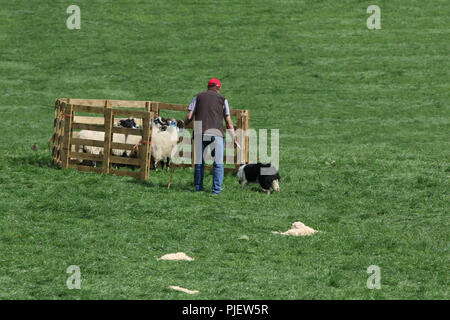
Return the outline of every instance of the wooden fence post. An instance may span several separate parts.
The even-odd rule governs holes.
[[[72,128],[73,114],[73,106],[74,105],[70,104],[70,99],[68,99],[68,103],[66,105],[65,103],[64,112],[64,128],[63,141],[61,158],[62,162],[62,167],[64,168],[69,168],[70,156],[69,156],[71,149]]]
[[[103,163],[102,165],[103,169],[103,173],[110,173],[110,164],[111,150],[112,136],[113,114],[112,103],[108,100],[105,101],[104,116],[104,134],[105,132],[104,138]]]
[[[58,98],[55,102],[54,113],[53,133],[48,143],[49,147],[51,142],[52,146],[51,148],[52,158],[52,164],[56,165],[57,164],[56,157],[56,153],[55,146],[56,142],[59,116],[59,110],[60,102]]]
[[[63,151],[62,150],[63,146],[64,134],[64,116],[65,106],[66,102],[60,101],[58,109],[57,132],[55,149],[56,147],[56,164],[61,167],[62,167],[62,155]],[[67,100],[70,101],[70,99]]]
[[[142,131],[143,129],[142,138],[142,145],[141,149],[139,153],[141,172],[140,179],[144,180],[148,179],[149,175],[149,151],[151,154],[151,133],[150,118],[151,111],[150,113],[151,106],[149,102],[146,102],[146,111],[148,112],[142,119]]]
[[[250,136],[249,138],[250,131],[249,133],[250,125],[250,112],[249,110],[245,110],[244,113],[244,118],[243,125],[244,123],[245,141],[244,145],[245,159],[245,163],[248,163],[249,161],[249,147],[250,149],[249,141]]]
[[[241,150],[243,149],[239,149],[235,144],[234,147],[234,152],[235,150],[234,157],[234,161],[236,171],[239,168],[241,159]],[[240,133],[241,132],[242,132],[242,113],[240,110],[236,115],[236,130],[241,129]],[[241,147],[242,148],[242,139],[239,139],[240,137],[238,136],[238,141],[237,141]],[[242,133],[241,135],[242,138]]]
[[[150,105],[150,112],[151,110],[154,114],[154,116],[159,116],[159,103],[155,102],[152,102],[151,100]],[[153,119],[152,120],[153,122]]]

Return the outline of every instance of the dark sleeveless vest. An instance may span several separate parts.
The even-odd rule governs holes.
[[[204,132],[209,129],[211,134],[211,129],[215,129],[213,134],[219,135],[223,137],[223,129],[224,107],[225,97],[216,92],[212,90],[207,90],[209,91],[202,92],[197,95],[197,100],[195,109],[194,113],[195,121],[202,121],[202,133],[206,133]]]

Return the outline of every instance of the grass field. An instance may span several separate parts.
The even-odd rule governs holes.
[[[450,2],[446,0],[418,1],[154,1],[0,1],[0,22],[0,299],[449,299],[449,294],[450,60]],[[281,193],[267,196],[255,186],[242,190],[234,176],[225,176],[223,193],[218,197],[192,191],[193,170],[177,170],[171,190],[167,190],[168,172],[152,172],[149,182],[54,168],[46,144],[52,132],[54,100],[59,97],[162,101],[187,105],[212,76],[220,79],[231,108],[251,110],[253,128],[279,129]],[[310,237],[286,237],[270,233],[275,230],[286,231],[295,220],[324,232]],[[68,30],[66,8],[73,3],[81,7],[81,30]],[[374,3],[381,7],[381,30],[368,30],[366,8]],[[68,290],[66,267],[77,264],[81,270],[81,290]],[[381,290],[369,290],[366,286],[369,265],[381,267]],[[165,262],[156,260],[163,254],[182,251],[195,258],[194,262]],[[198,295],[190,296],[167,288],[170,284],[201,291]],[[211,175],[206,174],[206,186],[210,187]],[[36,142],[39,152],[30,148]]]

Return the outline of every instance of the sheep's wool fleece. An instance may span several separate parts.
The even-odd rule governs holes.
[[[191,290],[187,289],[177,286],[170,286],[168,287],[174,290],[184,292],[190,294],[196,294],[200,292],[197,290]]]
[[[271,233],[278,234],[288,235],[297,236],[304,236],[313,234],[317,232],[319,232],[318,231],[306,226],[301,222],[294,222],[291,229],[284,232],[273,232]]]
[[[167,254],[158,259],[161,260],[182,260],[193,261],[194,259],[186,255],[185,253],[181,252],[176,252],[178,253]]]

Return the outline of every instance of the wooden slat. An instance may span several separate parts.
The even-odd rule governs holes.
[[[58,99],[55,101],[54,112],[54,118],[52,135],[49,142],[49,144],[51,140],[52,148],[52,163],[55,164],[56,164],[56,155],[55,142],[57,135],[58,122],[59,110],[59,105],[60,103]]]
[[[118,156],[111,156],[110,159],[110,163],[126,164],[131,165],[139,166],[140,164],[139,158],[120,157]]]
[[[112,142],[111,144],[111,148],[113,149],[128,150],[132,150],[134,146],[133,144],[129,144],[119,143]]]
[[[237,144],[233,144],[234,150],[234,162],[235,166],[237,166],[238,160],[238,154],[239,150],[236,145]],[[241,127],[241,115],[239,112],[236,116],[236,124],[235,128],[236,130]],[[240,143],[239,140],[238,143]]]
[[[68,168],[69,164],[69,156],[68,156],[71,148],[72,128],[73,112],[73,108],[72,104],[65,104],[64,113],[64,134],[62,152],[62,167],[64,168]]]
[[[141,174],[140,179],[145,181],[148,177],[148,163],[149,143],[151,143],[150,135],[148,134],[151,134],[150,130],[150,112],[145,111],[145,115],[143,118],[142,141],[146,142],[144,143],[143,143],[139,153],[139,161],[141,169]],[[146,106],[147,110],[149,109],[149,105],[147,103]]]
[[[136,172],[132,171],[124,170],[110,169],[110,173],[116,175],[124,177],[128,176],[133,178],[138,179],[140,178],[141,172],[137,171]]]
[[[140,111],[121,109],[113,109],[113,112],[115,116],[117,115],[129,117],[140,118],[144,117],[147,113],[147,111]]]
[[[104,108],[100,107],[90,106],[82,105],[78,105],[74,104],[73,107],[73,111],[82,112],[99,114],[103,114],[104,112]]]
[[[110,100],[112,104],[112,106],[127,108],[144,108],[145,106],[146,101],[142,101],[124,100]]]
[[[55,161],[56,165],[61,166],[62,163],[61,158],[62,149],[63,135],[63,125],[62,127],[64,110],[62,106],[63,101],[60,100],[58,107],[57,122],[57,128],[56,132],[55,143],[53,147],[53,150],[55,154]]]
[[[146,173],[148,173],[146,179],[150,179],[150,172],[151,158],[152,150],[151,146],[153,134],[153,125],[149,123],[149,144],[146,162]],[[152,103],[151,101],[147,101],[145,106],[146,110],[146,111],[150,113],[150,120],[153,121],[153,120],[157,114],[152,109]]]
[[[71,99],[71,101],[73,104],[80,105],[89,106],[104,107],[105,103],[105,99]]]
[[[250,146],[249,142],[250,138],[249,136],[250,122],[250,111],[248,110],[244,110],[244,118],[243,120],[245,136],[244,149],[244,162],[247,163],[249,162],[249,151]]]
[[[229,162],[227,161],[232,162],[234,159],[234,155],[230,155],[229,152],[226,151],[229,150],[233,149],[233,144],[234,146],[233,140],[230,134],[229,136],[228,134],[229,138],[230,139],[226,139],[224,154],[224,162],[225,164]]]
[[[75,114],[73,123],[93,124],[98,124],[103,125],[104,123],[104,116],[100,117],[80,116],[76,116]],[[118,126],[119,121],[123,119],[128,119],[126,118],[120,117],[115,117],[114,120],[114,125]],[[142,125],[142,120],[139,118],[135,118],[135,121],[137,125]]]
[[[90,146],[99,147],[103,147],[104,145],[104,141],[96,140],[82,139],[76,138],[72,138],[72,145]]]
[[[107,100],[110,101],[112,106],[122,107],[135,108],[144,108],[145,106],[145,101],[122,100],[121,100]],[[105,103],[105,99],[71,99],[72,103],[78,105],[90,106],[99,107],[104,107]]]
[[[104,114],[105,132],[104,139],[104,143],[103,166],[103,173],[109,173],[110,171],[111,146],[112,141],[113,137],[112,129],[113,125],[113,113],[112,106],[111,102],[107,100],[105,103]]]
[[[238,163],[237,161],[235,164],[237,166],[241,165],[240,164],[245,162],[245,149],[244,151],[245,145],[245,111],[243,110],[241,110],[240,115],[240,123],[241,135],[238,142],[241,147],[240,149],[237,149],[239,153]]]
[[[236,116],[243,110],[238,109],[230,109],[230,116]]]
[[[89,146],[99,147],[103,148],[104,146],[104,140],[93,140],[85,139],[73,138],[72,141],[72,145],[76,145]],[[111,145],[111,149],[115,149],[132,150],[134,146],[134,144],[128,144],[112,142]]]
[[[72,127],[73,129],[86,130],[96,131],[100,131],[104,132],[105,131],[105,127],[104,125],[92,124],[74,123],[73,123]]]
[[[81,160],[101,161],[103,161],[103,155],[96,155],[88,153],[79,152],[75,152],[71,151],[69,154],[69,158],[75,158]]]
[[[104,125],[104,116],[100,117],[79,116],[74,116],[74,123],[93,124],[97,124]]]
[[[141,129],[137,129],[118,127],[113,127],[112,130],[113,133],[119,133],[133,135],[142,136],[143,130]]]

